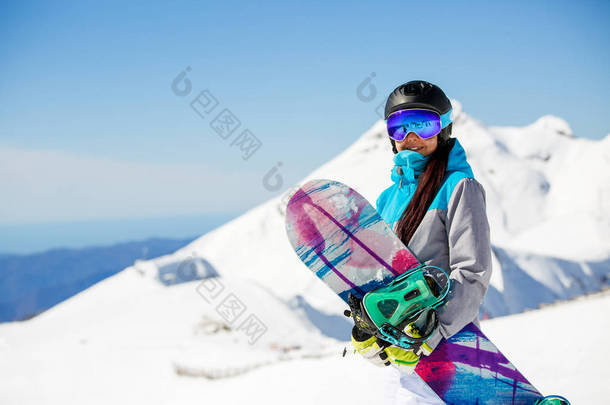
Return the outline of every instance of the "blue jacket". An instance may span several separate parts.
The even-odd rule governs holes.
[[[452,280],[452,287],[446,304],[438,311],[440,327],[435,335],[427,343],[434,348],[443,337],[447,338],[458,332],[471,321],[478,325],[478,311],[488,287],[491,274],[491,250],[489,228],[486,212],[484,188],[475,179],[464,150],[457,139],[449,154],[444,182],[431,204],[408,245],[420,262],[441,267],[449,272]],[[394,155],[394,166],[391,172],[392,185],[382,192],[376,202],[378,211],[384,220],[394,229],[404,210],[413,196],[418,183],[418,179],[429,158],[416,152],[405,150]]]
[[[377,209],[383,219],[393,227],[412,198],[418,183],[418,177],[425,167],[429,158],[413,151],[405,150],[394,155],[394,166],[391,172],[391,179],[395,184],[382,192],[376,201]],[[446,172],[446,180],[428,209],[447,209],[452,192],[459,181],[465,178],[475,178],[466,157],[465,151],[457,139],[449,154]]]

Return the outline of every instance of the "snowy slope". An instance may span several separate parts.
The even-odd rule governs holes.
[[[599,404],[607,403],[610,388],[607,383],[610,378],[610,372],[606,364],[610,359],[610,348],[607,343],[607,336],[610,329],[610,317],[606,316],[610,311],[610,291],[537,310],[482,322],[482,329],[518,369],[544,394],[561,394],[571,401],[572,405]]]
[[[218,403],[227,404],[334,404],[338,403],[361,404],[381,403],[397,389],[391,370],[377,368],[356,356],[341,357],[342,344],[330,345],[325,349],[330,355],[319,357],[296,356],[280,361],[269,361],[266,367],[253,367],[250,372],[221,379],[194,377],[176,372],[176,362],[185,361],[193,369],[220,361],[232,363],[232,339],[214,342],[194,330],[199,319],[195,318],[204,308],[192,293],[193,282],[159,291],[157,286],[144,282],[133,268],[105,282],[80,295],[44,321],[28,321],[18,325],[0,325],[0,399],[3,404],[76,404],[140,403],[151,405]],[[605,314],[610,311],[610,295],[608,293],[543,309],[483,322],[482,328],[512,362],[545,394],[558,393],[567,396],[574,405],[603,403],[610,393],[610,369],[606,366],[610,353],[606,343],[610,320]],[[271,356],[253,348],[249,353],[240,351],[238,361],[264,363]],[[257,297],[257,291],[240,292],[246,300]],[[580,327],[585,328],[587,338],[583,343]]]
[[[153,404],[216,402],[242,403],[247,399],[266,399],[265,403],[284,403],[288,394],[294,403],[322,403],[321,398],[345,395],[354,403],[368,403],[379,397],[374,393],[355,390],[364,376],[382,387],[386,377],[356,359],[338,359],[338,340],[348,337],[349,323],[341,315],[345,305],[300,263],[285,236],[283,215],[288,193],[273,199],[205,235],[176,253],[136,264],[27,322],[0,325],[0,403],[85,403],[131,402]],[[491,286],[482,311],[485,316],[506,315],[599,290],[610,283],[610,221],[608,193],[610,166],[610,136],[597,142],[575,138],[563,120],[548,116],[525,128],[488,128],[463,112],[456,101],[455,133],[466,149],[476,176],[486,189],[494,252],[494,271]],[[570,386],[574,394],[587,398],[583,387],[591,374],[610,377],[603,367],[588,363],[592,372],[574,368],[562,359],[566,339],[541,333],[530,336],[533,345],[509,346],[513,337],[522,335],[522,325],[547,325],[549,330],[561,328],[565,319],[576,319],[581,306],[592,314],[603,313],[609,302],[606,296],[590,304],[569,304],[488,322],[492,337],[511,359],[519,352],[519,367],[529,367],[527,375],[545,390],[562,393]],[[303,179],[333,178],[353,186],[372,202],[389,183],[392,156],[381,120],[344,152]],[[600,321],[589,324],[588,344],[583,347],[587,360],[596,357],[596,342],[603,338],[609,325]],[[551,368],[570,377],[565,386],[554,386],[543,370]],[[253,342],[245,321],[254,315],[264,331]],[[534,367],[541,346],[546,346],[545,366]],[[227,319],[227,303],[240,313],[235,320]],[[203,281],[187,281],[211,275],[219,276]]]
[[[207,304],[195,290],[199,282],[190,282],[168,288],[153,280],[147,279],[136,269],[132,267],[96,285],[27,322],[0,324],[0,404],[49,403],[163,403],[167,395],[173,395],[179,374],[198,373],[212,377],[236,375],[265,365],[296,358],[323,356],[337,342],[319,334],[291,307],[256,285],[224,277],[222,282],[225,289],[238,296],[247,307],[247,312],[257,314],[269,329],[255,344],[249,344],[245,333],[234,330],[214,331],[210,326],[223,325],[213,306]]]

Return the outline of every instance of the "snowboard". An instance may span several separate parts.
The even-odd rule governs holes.
[[[286,231],[290,242],[301,261],[320,279],[346,302],[350,293],[361,298],[368,292],[387,284],[397,276],[419,265],[417,258],[401,241],[366,199],[347,185],[332,180],[312,180],[300,187],[291,197],[286,208]],[[474,324],[470,323],[455,335],[440,343],[430,356],[422,356],[415,371],[443,401],[449,404],[534,404],[542,395]]]

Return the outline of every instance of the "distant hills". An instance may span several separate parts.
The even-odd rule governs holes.
[[[116,273],[133,264],[135,260],[153,258],[173,252],[191,242],[195,238],[181,239],[152,238],[147,240],[122,243],[112,245],[72,249],[65,248],[49,250],[41,253],[22,255],[14,255],[4,254],[0,255],[0,322],[28,319],[100,281]]]

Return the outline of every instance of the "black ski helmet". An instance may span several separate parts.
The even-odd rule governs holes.
[[[420,80],[414,80],[403,84],[397,87],[388,97],[385,107],[385,119],[386,121],[390,114],[401,109],[414,108],[423,108],[435,111],[441,115],[448,112],[452,107],[450,101],[442,90],[437,86],[431,83]],[[439,145],[448,142],[451,132],[452,124],[447,125],[438,135]],[[394,140],[390,138],[393,151],[396,155],[397,151]]]

